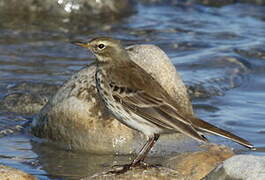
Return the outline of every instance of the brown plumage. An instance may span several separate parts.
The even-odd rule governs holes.
[[[167,133],[180,132],[189,136],[199,141],[206,142],[207,140],[202,132],[212,133],[232,140],[240,144],[249,148],[253,148],[253,145],[247,141],[231,133],[216,127],[196,117],[184,113],[181,107],[153,77],[131,60],[127,52],[122,46],[120,41],[110,38],[96,38],[87,43],[76,43],[76,44],[87,48],[94,53],[97,58],[96,83],[98,92],[108,110],[113,114],[115,118],[126,125],[143,133],[149,137],[147,144],[143,148],[135,160],[128,167],[137,165],[142,161],[143,161],[146,155],[158,138],[160,134]]]

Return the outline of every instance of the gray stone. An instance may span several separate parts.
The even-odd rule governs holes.
[[[38,137],[46,138],[64,146],[68,149],[77,150],[88,151],[100,153],[120,153],[125,154],[137,152],[146,140],[144,136],[137,132],[123,125],[113,118],[108,116],[101,104],[96,92],[94,77],[96,66],[92,64],[72,76],[70,80],[66,82],[41,110],[37,117],[33,120],[31,132]],[[187,94],[186,89],[181,79],[167,55],[158,47],[151,45],[137,45],[126,48],[132,59],[158,80],[170,95],[175,98],[187,113],[192,114],[192,107]],[[177,147],[187,146],[191,147],[190,142],[186,143],[182,135],[176,134],[163,136],[154,150],[154,152],[176,151]],[[187,147],[182,149],[187,151]]]
[[[237,155],[230,158],[223,162],[223,164],[219,166],[204,178],[206,180],[217,180],[215,179],[222,180],[236,180],[240,179],[245,180],[264,180],[265,178],[265,158],[264,156],[244,155]]]

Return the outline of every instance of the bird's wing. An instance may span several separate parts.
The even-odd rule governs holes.
[[[200,141],[208,141],[205,137],[197,132],[197,131],[192,125],[189,120],[182,116],[175,107],[171,105],[160,97],[155,97],[147,93],[143,90],[136,90],[128,88],[121,87],[115,86],[116,91],[113,92],[113,98],[122,104],[124,108],[153,123],[160,127],[181,132],[182,133],[192,137]]]
[[[231,133],[216,127],[204,121],[190,115],[183,114],[180,106],[176,102],[153,77],[142,69],[137,64],[133,63],[131,68],[127,68],[128,70],[127,79],[126,83],[130,88],[125,88],[121,83],[120,86],[114,86],[119,90],[113,93],[113,97],[123,105],[125,109],[129,110],[141,117],[148,120],[153,123],[157,125],[171,130],[175,130],[192,137],[200,141],[208,141],[203,135],[197,132],[206,132],[221,136],[232,140],[236,142],[249,148],[254,149],[253,145],[247,141]],[[117,76],[124,76],[123,72]],[[134,79],[130,79],[131,76]]]

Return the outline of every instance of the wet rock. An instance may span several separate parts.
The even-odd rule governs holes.
[[[113,174],[109,174],[105,172],[98,174],[96,174],[91,177],[84,178],[83,180],[150,180],[148,179],[157,180],[183,180],[186,178],[178,172],[164,167],[151,167],[147,168],[134,168],[130,170],[125,173],[117,175]]]
[[[264,180],[265,178],[265,158],[264,156],[244,155],[237,155],[230,158],[223,162],[223,164],[219,166],[204,178],[206,180],[217,180],[215,179],[221,180],[225,180],[229,179],[230,180],[243,179]]]
[[[163,165],[166,167],[173,169],[177,171],[182,175],[191,179],[195,180],[199,180],[204,177],[210,172],[218,165],[235,154],[233,152],[230,148],[213,144],[212,144],[210,145],[206,145],[204,151],[202,151],[186,153],[181,154],[167,160]]]
[[[146,140],[144,136],[137,132],[123,125],[116,120],[108,116],[101,104],[96,92],[94,77],[96,66],[93,64],[72,76],[70,80],[64,84],[45,106],[41,111],[32,124],[32,133],[39,137],[46,138],[66,146],[67,149],[78,150],[82,150],[100,153],[119,153],[126,154],[138,151]],[[182,81],[168,57],[162,50],[155,46],[151,45],[135,45],[127,48],[131,58],[148,72],[163,85],[171,96],[175,98],[187,113],[193,114],[192,107],[187,94],[186,89]],[[177,137],[181,137],[177,134],[168,136],[176,140]],[[157,149],[162,146],[158,142]]]
[[[43,97],[37,94],[25,93],[26,92],[22,93],[21,92],[19,93],[13,93],[9,94],[3,98],[3,104],[0,106],[4,106],[1,108],[11,112],[14,112],[22,114],[33,114],[39,112],[40,109],[45,105],[47,101],[46,97]]]
[[[57,16],[55,17],[73,18],[77,15],[82,15],[84,19],[89,17],[95,19],[99,19],[100,17],[109,18],[119,16],[123,16],[132,13],[134,10],[134,0],[110,0],[106,1],[90,0],[77,0],[79,1],[71,0],[48,0],[44,1],[40,0],[27,0],[23,1],[16,0],[8,1],[4,0],[0,0],[0,12],[6,14],[12,15],[14,12],[21,15],[15,17],[20,18],[48,17],[52,17]]]
[[[17,169],[2,165],[0,165],[0,179],[3,180],[37,180],[37,178],[33,176],[22,171],[18,170]]]
[[[7,86],[8,94],[4,96],[1,102],[0,108],[2,111],[13,112],[25,115],[31,115],[36,113],[39,112],[42,107],[47,103],[50,96],[54,93],[55,93],[58,88],[58,85],[53,85],[45,83],[39,83],[23,82],[18,84],[12,85]]]
[[[221,88],[215,87],[212,83],[210,87],[208,86],[207,88],[207,82],[193,83],[195,82],[187,82],[187,85],[188,93],[191,98],[191,99],[196,98],[208,98],[214,96],[223,96],[225,93],[226,92],[220,89]]]

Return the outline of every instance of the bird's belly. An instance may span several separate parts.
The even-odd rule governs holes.
[[[164,133],[164,129],[161,128],[155,124],[154,124],[143,118],[132,112],[128,111],[126,111],[120,103],[115,101],[114,98],[107,98],[107,97],[103,95],[102,98],[102,99],[106,107],[114,117],[122,123],[131,128],[141,132],[144,134],[148,136],[151,136],[155,134],[159,134]]]
[[[148,136],[151,136],[155,134],[159,134],[163,132],[164,129],[161,128],[155,124],[152,123],[143,118],[132,112],[128,112],[125,110],[124,109],[121,104],[117,105],[116,103],[116,108],[113,104],[109,103],[105,105],[107,106],[107,107],[116,119],[117,119],[122,123],[135,130],[139,131]]]

